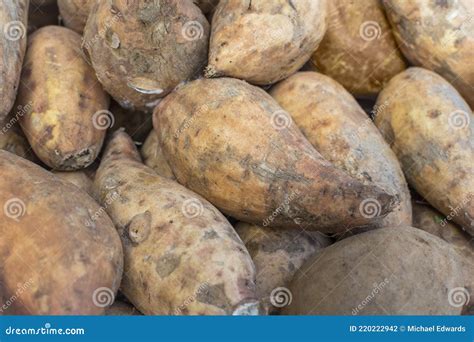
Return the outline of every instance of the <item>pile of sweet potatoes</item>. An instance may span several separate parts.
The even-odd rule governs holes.
[[[0,0],[0,209],[0,314],[212,315],[317,314],[332,315],[456,315],[473,313],[474,305],[474,37],[474,8],[468,0],[453,1],[395,0],[376,1],[322,0],[281,1],[189,0],[127,1],[62,0],[52,1]]]

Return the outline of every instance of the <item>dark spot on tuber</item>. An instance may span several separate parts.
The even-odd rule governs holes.
[[[434,119],[438,117],[442,114],[441,111],[437,110],[431,110],[428,114],[429,117],[433,119]]]
[[[158,274],[159,274],[161,278],[165,278],[175,271],[174,270],[179,266],[181,256],[179,256],[173,253],[169,252],[163,256],[156,261],[156,270]]]

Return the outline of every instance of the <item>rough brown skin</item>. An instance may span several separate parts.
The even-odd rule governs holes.
[[[91,164],[97,156],[101,148],[105,135],[106,130],[100,127],[100,116],[94,116],[97,112],[108,109],[109,97],[102,89],[100,84],[97,80],[92,69],[84,60],[80,52],[80,45],[81,37],[72,30],[57,26],[47,26],[36,31],[29,40],[18,96],[17,103],[25,107],[29,106],[30,110],[20,118],[20,123],[36,155],[46,164],[50,167],[61,170],[74,170],[84,168]]]
[[[87,176],[85,172],[81,170],[82,171],[70,171],[66,172],[54,171],[53,172],[57,177],[63,180],[68,181],[94,198],[93,185],[93,181]]]
[[[156,131],[152,130],[149,135],[142,147],[140,151],[143,159],[144,164],[153,169],[159,175],[172,180],[176,179],[163,153]]]
[[[210,43],[208,65],[206,72],[207,77],[227,76],[246,80],[254,84],[263,85],[274,83],[289,76],[301,68],[318,46],[326,30],[326,0],[301,0],[295,1],[277,0],[273,1],[229,0],[220,0],[212,19],[212,29]]]
[[[168,315],[207,315],[258,314],[258,303],[255,291],[255,268],[244,245],[232,227],[221,213],[203,198],[176,183],[158,175],[151,169],[141,163],[139,154],[130,138],[121,131],[115,133],[106,150],[95,180],[95,188],[121,235],[125,257],[124,276],[121,287],[122,292],[143,314]]]
[[[347,174],[367,185],[375,184],[390,194],[398,197],[399,203],[390,214],[375,224],[376,227],[407,225],[411,225],[412,221],[410,194],[402,171],[396,157],[374,124],[355,100],[340,84],[328,77],[314,72],[299,72],[280,82],[271,89],[270,93],[280,106],[288,112],[307,139],[322,156]],[[378,210],[377,202],[372,209]]]
[[[354,1],[350,0],[330,0],[328,4],[328,28],[319,47],[312,56],[310,60],[312,67],[337,81],[356,97],[376,95],[391,78],[406,68],[403,58],[396,45],[389,22],[385,16],[382,4],[379,0]]]
[[[209,23],[199,9],[189,0],[175,0],[139,1],[114,0],[110,1],[98,1],[90,15],[84,31],[83,49],[90,59],[98,77],[104,87],[122,107],[151,112],[161,97],[165,96],[180,83],[196,76],[205,65],[207,56],[209,31]]]
[[[124,128],[126,133],[130,135],[134,141],[143,143],[153,128],[152,119],[152,114],[140,111],[134,111],[126,109],[120,106],[117,102],[113,101],[111,105],[110,111],[113,115],[114,119],[114,125],[109,128],[108,132],[112,133],[118,129]]]
[[[324,159],[304,137],[294,123],[288,120],[289,127],[279,126],[279,116],[284,114],[280,106],[263,90],[236,79],[220,78],[196,80],[181,87],[164,99],[156,109],[154,115],[154,127],[158,134],[164,154],[174,174],[179,182],[204,197],[227,214],[243,221],[262,225],[263,220],[271,218],[270,227],[301,228],[337,234],[344,227],[356,227],[364,225],[380,217],[365,218],[358,209],[364,199],[374,199],[381,203],[380,216],[384,216],[393,209],[395,199],[374,185],[367,186],[351,178]]]
[[[291,284],[292,303],[283,309],[284,314],[295,315],[456,315],[461,314],[462,308],[450,305],[448,293],[454,288],[464,286],[461,268],[458,262],[456,251],[446,242],[424,231],[410,227],[388,227],[367,232],[345,239],[326,248],[305,263],[301,270],[301,276],[296,275]]]
[[[0,23],[2,23],[2,34],[0,34],[0,121],[4,120],[12,108],[17,94],[18,87],[27,40],[26,35],[29,0],[9,0],[0,2]]]
[[[65,26],[75,31],[80,34],[82,34],[88,17],[91,10],[94,4],[94,0],[58,0],[57,3],[59,10],[61,16]]]
[[[449,221],[445,221],[446,217],[442,214],[434,209],[427,203],[417,203],[413,202],[413,226],[423,230],[444,240],[450,244],[460,255],[460,261],[463,267],[465,276],[466,288],[470,293],[472,303],[470,304],[474,306],[474,275],[472,271],[474,268],[474,239],[455,224]]]
[[[279,287],[287,287],[292,278],[307,259],[323,248],[331,244],[331,239],[318,232],[306,232],[302,230],[292,229],[282,229],[276,230],[272,228],[239,222],[235,228],[237,232],[245,244],[254,262],[257,274],[257,293],[266,310],[272,313],[278,312],[279,308],[272,305],[272,292],[273,294],[273,300],[278,304],[278,299],[274,291]]]
[[[446,215],[454,216],[451,219],[472,235],[474,234],[474,117],[469,107],[456,90],[445,80],[437,74],[422,68],[410,68],[393,78],[379,95],[376,105],[381,109],[375,117],[375,123],[397,156],[409,184],[432,205]]]
[[[56,0],[30,0],[30,4],[28,14],[28,33],[31,33],[36,30],[42,27],[52,25],[59,25],[59,12],[58,5]]]
[[[474,108],[474,92],[473,88],[474,80],[474,7],[471,0],[447,1],[435,1],[415,0],[411,1],[399,0],[383,0],[387,15],[392,25],[395,36],[404,55],[411,63],[434,71],[450,82],[460,93],[472,108]]]
[[[141,313],[134,307],[130,304],[125,302],[116,300],[110,307],[106,309],[105,314],[105,315],[110,316],[130,316],[141,315]]]
[[[114,294],[119,286],[122,273],[123,257],[120,240],[110,218],[106,215],[92,216],[100,210],[99,205],[86,194],[67,182],[60,179],[33,163],[5,151],[0,151],[0,172],[2,176],[2,182],[0,186],[0,202],[5,209],[0,220],[0,265],[0,303],[4,303],[13,296],[20,286],[24,290],[2,314],[64,315],[101,314],[105,310],[94,304],[93,297],[95,291],[101,287],[108,287]]]

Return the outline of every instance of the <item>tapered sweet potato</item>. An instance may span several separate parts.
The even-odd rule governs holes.
[[[401,54],[398,49],[389,23],[385,16],[383,6],[379,0],[354,1],[350,0],[330,0],[328,4],[328,29],[319,47],[312,56],[310,64],[318,70],[337,81],[355,96],[369,96],[376,95],[391,78],[405,69],[406,65]]]
[[[474,6],[472,0],[447,1],[403,0],[384,0],[383,2],[389,19],[393,27],[395,36],[403,53],[412,64],[432,70],[439,74],[451,83],[460,93],[473,109],[474,107],[474,93],[473,89],[474,79]]]
[[[286,305],[282,301],[284,297],[280,298],[283,293],[279,293],[282,289],[287,287],[295,274],[303,264],[307,260],[317,252],[331,244],[331,239],[318,232],[307,232],[302,230],[292,229],[278,229],[239,222],[236,226],[236,231],[244,242],[255,264],[257,275],[256,281],[257,287],[257,294],[266,310],[272,313],[278,312],[278,309]]]
[[[301,68],[318,46],[326,30],[326,0],[272,1],[256,1],[220,0],[212,19],[212,28],[209,51],[209,60],[205,75],[210,77],[219,76],[228,76],[243,79],[258,85],[271,84],[287,77]]]
[[[367,224],[385,215],[393,209],[395,199],[375,186],[365,185],[342,172],[325,160],[304,137],[288,115],[266,92],[242,81],[228,78],[214,79],[200,79],[184,85],[164,99],[156,109],[154,115],[154,126],[158,133],[164,155],[178,181],[190,189],[200,194],[227,214],[243,221],[261,225],[265,219],[271,218],[269,226],[287,228],[298,227],[335,233],[346,227],[355,227]],[[360,211],[361,202],[368,199],[378,201],[380,205],[380,211],[370,217]]]
[[[143,159],[144,164],[151,168],[161,176],[170,179],[175,180],[173,173],[163,153],[156,131],[152,130],[146,140],[141,149],[141,155]]]
[[[349,93],[339,84],[330,78],[316,72],[299,72],[274,86],[270,93],[283,109],[287,111],[308,140],[323,157],[351,176],[365,184],[375,184],[389,193],[399,198],[399,203],[392,212],[379,222],[375,222],[378,227],[388,226],[411,225],[412,221],[410,194],[402,171],[396,157],[372,121]],[[360,208],[370,217],[380,210],[380,204],[375,201],[368,201]]]
[[[161,97],[163,97],[181,82],[197,76],[205,65],[207,56],[209,31],[209,23],[197,6],[189,0],[174,0],[140,1],[115,0],[111,1],[97,1],[91,12],[84,31],[83,49],[90,59],[100,81],[109,94],[124,107],[151,112]]]
[[[0,3],[0,21],[2,31],[0,35],[0,121],[4,120],[12,108],[17,94],[18,87],[26,45],[26,31],[29,1],[27,0],[2,0]]]
[[[453,296],[455,291],[464,286],[461,269],[456,251],[446,242],[421,230],[409,227],[388,227],[367,232],[345,239],[326,248],[311,259],[302,267],[300,276],[296,275],[289,289],[292,296],[292,303],[283,309],[284,314],[339,315],[454,315],[461,313],[462,307],[455,302]]]
[[[375,117],[375,123],[399,159],[408,182],[432,205],[473,235],[474,230],[474,117],[469,107],[456,90],[445,80],[433,72],[420,68],[410,68],[396,76],[388,83],[377,99],[377,108],[382,108]]]
[[[97,156],[101,148],[107,127],[103,127],[103,121],[108,119],[106,110],[109,104],[108,97],[95,77],[93,70],[84,60],[80,52],[81,37],[72,30],[57,26],[46,26],[34,32],[28,43],[28,49],[25,60],[17,102],[24,107],[29,105],[33,108],[20,118],[20,123],[35,153],[44,163],[53,168],[63,170],[72,170],[84,168],[91,164]]]
[[[255,292],[255,268],[241,240],[222,214],[204,199],[176,183],[158,175],[151,169],[141,163],[139,155],[131,140],[125,133],[118,131],[107,147],[95,180],[95,187],[102,203],[113,220],[121,235],[125,255],[124,276],[120,290],[143,314],[193,315],[256,314],[259,307]]]
[[[91,10],[94,4],[95,0],[58,0],[57,3],[61,17],[63,20],[65,26],[75,31],[80,34],[82,34],[88,17]]]
[[[119,286],[122,273],[123,256],[120,240],[111,220],[101,210],[97,203],[86,194],[67,182],[60,179],[31,162],[4,151],[0,151],[0,172],[2,176],[2,182],[0,186],[0,202],[3,208],[0,224],[0,298],[1,303],[11,302],[3,314],[61,315],[66,314],[102,314],[105,306],[112,303],[114,294]],[[105,295],[110,302],[103,301]],[[21,286],[21,295],[17,292]]]

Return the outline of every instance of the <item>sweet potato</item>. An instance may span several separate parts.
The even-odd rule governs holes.
[[[94,4],[94,0],[58,0],[57,3],[61,17],[63,20],[65,26],[75,31],[80,34],[82,34],[88,17],[91,10]]]
[[[468,291],[472,301],[472,305],[474,305],[474,275],[472,271],[474,268],[474,239],[468,234],[462,231],[462,229],[453,223],[448,221],[446,217],[426,203],[413,203],[413,226],[423,230],[444,240],[452,246],[460,254],[460,261],[463,268],[465,283],[467,284],[464,288]]]
[[[395,199],[375,186],[365,185],[342,172],[325,160],[310,144],[279,105],[263,90],[236,79],[221,78],[196,80],[181,87],[164,99],[157,107],[154,114],[154,127],[159,136],[164,155],[178,181],[207,199],[225,213],[240,220],[261,225],[264,220],[270,219],[269,227],[300,228],[335,233],[342,229],[364,225],[385,215],[393,209]],[[371,217],[364,215],[359,209],[361,202],[368,199],[380,202],[380,211]]]
[[[152,121],[152,117],[150,113],[139,111],[134,111],[126,109],[120,106],[117,102],[113,101],[111,105],[110,111],[113,116],[113,126],[112,124],[108,131],[112,134],[116,129],[124,128],[126,133],[130,135],[134,141],[142,143],[146,139],[150,132],[153,128]]]
[[[45,26],[54,25],[59,25],[59,11],[58,6],[56,0],[30,0],[30,4],[28,12],[28,33],[31,33],[40,28]]]
[[[210,40],[208,65],[206,71],[207,77],[222,76],[228,76],[243,79],[255,84],[262,85],[271,84],[287,77],[302,67],[317,48],[326,30],[326,0],[272,1],[256,1],[220,0],[212,19],[212,30]]]
[[[328,29],[319,47],[311,57],[311,65],[319,71],[331,77],[342,85],[355,96],[369,96],[376,95],[391,78],[406,68],[403,58],[397,47],[388,21],[385,16],[383,6],[379,0],[352,1],[348,0],[330,0],[328,4]]]
[[[295,274],[307,259],[323,248],[331,244],[331,239],[318,232],[306,232],[302,230],[288,229],[282,229],[276,230],[272,228],[239,222],[235,228],[237,232],[245,244],[255,264],[257,275],[256,279],[257,293],[266,310],[272,313],[278,312],[279,308],[286,306],[279,294],[280,289],[287,287]]]
[[[163,97],[181,82],[196,76],[205,65],[207,56],[209,31],[209,24],[197,6],[190,1],[175,0],[139,1],[115,0],[111,1],[97,1],[92,10],[84,31],[83,49],[90,59],[98,77],[104,87],[122,107],[151,112],[161,97]]]
[[[393,27],[395,36],[403,53],[412,64],[423,67],[436,72],[450,82],[460,93],[472,108],[474,108],[474,93],[473,89],[474,79],[474,6],[471,0],[448,1],[402,0],[384,0],[383,2],[389,19]]]
[[[378,96],[377,105],[380,109],[375,118],[375,123],[399,159],[408,182],[431,204],[470,233],[474,235],[474,117],[469,107],[456,90],[445,80],[437,74],[422,68],[409,68],[392,79]]]
[[[95,188],[102,203],[113,220],[121,236],[125,254],[124,277],[120,290],[143,314],[195,315],[256,314],[259,307],[255,292],[255,268],[241,240],[222,214],[204,199],[176,183],[158,175],[151,169],[141,163],[139,154],[130,138],[124,132],[118,131],[108,145],[96,175]]]
[[[91,164],[97,156],[101,148],[107,127],[102,126],[104,119],[108,120],[107,111],[109,101],[108,97],[95,77],[93,70],[84,60],[80,52],[81,37],[72,30],[57,26],[48,26],[35,31],[29,41],[17,100],[20,105],[33,107],[20,118],[20,123],[35,153],[44,163],[53,168],[61,170],[72,170],[84,168]]]
[[[462,273],[455,250],[446,242],[419,229],[408,227],[388,227],[367,232],[345,239],[326,248],[311,259],[301,268],[301,276],[296,275],[288,291],[292,296],[292,303],[283,309],[284,314],[339,315],[450,315],[461,314],[462,308],[458,305],[453,305],[453,293],[463,286]]]
[[[96,202],[83,192],[31,162],[5,151],[0,151],[0,171],[2,178],[0,189],[0,202],[3,208],[2,217],[0,221],[0,289],[0,303],[12,302],[3,314],[61,315],[68,314],[102,314],[105,306],[112,303],[113,297],[120,283],[122,273],[123,255],[119,237],[109,217],[103,214]],[[22,295],[16,296],[20,286]],[[108,302],[103,302],[104,294]]]
[[[339,84],[330,78],[316,72],[299,72],[282,81],[272,88],[270,93],[283,109],[291,115],[295,123],[309,141],[323,157],[354,178],[365,184],[375,184],[387,192],[399,198],[399,203],[392,212],[379,222],[374,222],[377,227],[390,226],[411,225],[412,221],[410,194],[402,171],[396,157],[372,121],[349,93]],[[375,201],[368,201],[360,208],[370,217],[380,209],[380,204]]]
[[[141,155],[143,159],[144,164],[153,169],[159,175],[172,180],[176,179],[167,161],[164,156],[156,131],[152,130],[146,140],[141,149]]]
[[[9,0],[0,2],[0,21],[2,31],[0,35],[0,121],[4,120],[12,108],[17,94],[18,87],[26,45],[26,30],[29,0]]]

